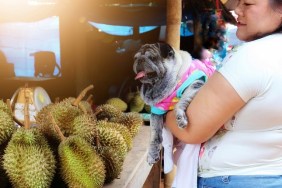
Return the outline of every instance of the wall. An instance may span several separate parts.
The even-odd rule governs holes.
[[[57,79],[43,81],[12,79],[0,78],[0,98],[6,99],[11,98],[13,94],[19,87],[23,87],[27,82],[30,87],[40,86],[44,88],[53,100],[57,97],[61,99],[71,96],[74,97],[78,95],[80,91],[92,83],[95,88],[87,94],[93,94],[95,104],[100,104],[110,97],[123,97],[130,90],[136,90],[137,83],[135,82],[132,68],[134,51],[130,51],[126,53],[120,54],[116,53],[116,41],[122,41],[127,39],[140,40],[144,43],[150,43],[157,42],[159,37],[159,29],[142,35],[136,35],[128,37],[121,37],[113,36],[100,32],[88,24],[86,17],[87,13],[81,10],[77,7],[71,4],[66,4],[63,6],[59,7],[61,50],[61,55],[62,77]]]

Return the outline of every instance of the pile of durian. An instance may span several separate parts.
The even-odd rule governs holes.
[[[139,88],[137,88],[137,90],[133,92],[131,91],[129,91],[123,99],[120,97],[114,97],[109,99],[104,103],[109,104],[119,109],[123,112],[129,112],[146,113],[150,113],[151,111],[150,106],[146,104],[145,103],[140,94]]]
[[[13,116],[10,106],[0,100],[0,158],[1,162],[0,171],[0,182],[1,188],[9,187],[22,188],[64,188],[68,187],[73,188],[99,188],[119,177],[121,172],[126,155],[132,147],[132,141],[134,137],[138,132],[143,123],[141,116],[135,112],[124,112],[110,104],[103,104],[99,106],[94,110],[89,102],[83,99],[86,94],[93,86],[91,85],[82,91],[80,95],[76,98],[69,97],[46,106],[36,114],[36,126],[30,126],[28,109],[29,99],[26,95],[25,116],[25,121],[18,126],[13,122],[17,119]]]

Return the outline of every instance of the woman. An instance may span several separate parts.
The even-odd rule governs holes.
[[[236,34],[240,40],[247,41],[238,50],[226,58],[223,67],[210,78],[208,82],[204,85],[195,97],[187,110],[189,121],[187,128],[182,131],[177,127],[174,112],[167,113],[166,125],[176,137],[186,143],[202,143],[199,159],[198,187],[221,188],[248,188],[257,187],[264,188],[268,187],[275,188],[282,187],[282,63],[282,0],[239,0],[238,5],[235,11],[238,16],[238,29]]]

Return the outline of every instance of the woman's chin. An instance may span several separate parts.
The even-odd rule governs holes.
[[[239,40],[244,41],[250,41],[249,37],[250,39],[250,37],[245,34],[240,32],[237,30],[236,35]]]

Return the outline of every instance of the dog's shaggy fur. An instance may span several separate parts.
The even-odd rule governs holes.
[[[171,46],[165,43],[158,43],[154,44],[144,44],[135,55],[135,59],[133,67],[134,72],[137,74],[136,79],[139,79],[142,84],[141,89],[141,96],[147,105],[155,105],[170,95],[175,89],[178,82],[189,67],[192,61],[190,54],[186,52],[178,50],[174,50]],[[159,160],[159,154],[161,149],[162,137],[162,131],[164,120],[163,115],[151,114],[150,124],[151,128],[151,139],[148,157],[147,160],[149,164],[153,164]],[[185,112],[192,99],[200,88],[205,82],[201,80],[196,80],[185,90],[181,98],[174,108],[176,115],[178,126],[181,128],[185,128],[188,123],[188,120]]]

